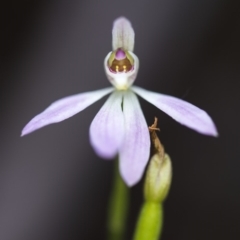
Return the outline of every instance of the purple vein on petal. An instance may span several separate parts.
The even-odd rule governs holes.
[[[114,157],[117,153],[122,143],[123,138],[124,134],[124,119],[121,105],[122,103],[122,99],[123,93],[120,91],[114,91],[99,111],[93,120],[90,127],[90,140],[93,147],[98,155],[104,158],[110,159]]]
[[[59,100],[53,103],[46,109],[41,113],[36,116],[26,125],[22,131],[21,137],[32,132],[38,129],[50,124],[59,122],[71,117],[81,111],[112,91],[113,91],[113,88],[106,88],[104,89],[82,93],[66,97]]]
[[[147,101],[163,111],[174,119],[178,122],[202,134],[214,136],[218,136],[218,132],[214,123],[210,116],[203,110],[187,102],[180,99],[174,97],[153,92],[135,86],[133,89],[135,92]]]
[[[148,127],[141,108],[138,100],[136,96],[133,92],[129,91],[124,94],[123,109],[125,121],[125,135],[123,143],[119,153],[120,172],[122,177],[128,186],[131,186],[135,184],[140,180],[142,176],[147,163],[149,159],[150,149],[150,139]]]

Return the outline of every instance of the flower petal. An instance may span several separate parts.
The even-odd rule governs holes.
[[[177,98],[170,96],[148,91],[139,87],[133,87],[133,90],[144,99],[163,111],[180,123],[202,134],[214,136],[218,136],[217,130],[212,120],[208,114],[204,111],[197,107],[187,102]]]
[[[125,135],[123,143],[119,153],[120,167],[120,172],[122,177],[128,186],[131,186],[135,184],[140,180],[142,176],[147,163],[149,159],[150,149],[150,139],[148,127],[142,111],[138,100],[136,96],[133,92],[129,91],[124,94],[123,109],[125,120]]]
[[[118,91],[116,91],[111,95],[92,121],[90,128],[90,140],[93,147],[98,155],[104,158],[113,158],[117,153],[122,142],[124,134],[124,119],[121,105],[122,101],[123,93]]]
[[[119,48],[123,48],[125,50],[129,51],[133,51],[134,47],[134,31],[131,25],[130,21],[123,17],[119,17],[121,18],[116,19],[113,24],[112,37],[113,38],[112,41],[113,50],[115,50]]]
[[[55,102],[51,104],[48,108],[38,115],[33,118],[24,128],[22,131],[21,137],[32,132],[47,125],[58,122],[62,121],[76,114],[95,102],[104,96],[114,90],[112,89],[114,88],[106,88],[104,89],[98,90],[74,95],[66,97]]]

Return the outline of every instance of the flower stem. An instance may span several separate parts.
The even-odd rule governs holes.
[[[118,165],[118,161],[115,161],[115,164],[114,179],[112,192],[110,196],[109,209],[107,222],[108,240],[120,240],[124,239],[125,227],[129,203],[129,190],[128,188],[123,181],[119,173]]]
[[[138,220],[133,240],[158,240],[161,233],[163,221],[163,209],[162,204],[157,203],[155,202],[145,201],[141,210]]]
[[[153,143],[154,153],[150,160],[146,173],[144,188],[144,196],[145,200],[139,215],[134,235],[134,240],[158,240],[161,234],[163,222],[163,203],[167,196],[170,188],[172,176],[172,169],[171,160],[167,153],[166,155],[164,149],[156,133],[160,129],[157,126],[157,118],[155,118],[153,125],[149,127],[152,143]]]

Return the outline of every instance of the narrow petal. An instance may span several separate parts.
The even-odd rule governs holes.
[[[112,89],[114,88],[106,88],[100,90],[78,94],[66,97],[57,101],[53,103],[46,109],[41,113],[33,118],[24,128],[22,131],[21,137],[32,132],[47,125],[58,122],[62,121],[76,114],[95,102],[104,96],[114,90]]]
[[[218,136],[218,133],[213,121],[207,113],[199,108],[187,102],[177,98],[170,96],[148,91],[139,87],[133,87],[133,90],[144,99],[163,111],[180,123],[202,134],[214,136]]]
[[[123,17],[119,17],[121,18],[116,19],[113,24],[112,37],[113,38],[112,41],[113,50],[115,50],[119,48],[123,48],[125,50],[129,51],[133,51],[134,47],[134,31],[129,20]]]
[[[120,150],[119,156],[120,164],[120,172],[122,177],[128,186],[131,186],[135,184],[140,180],[142,176],[147,163],[149,159],[150,149],[150,139],[148,127],[146,122],[138,100],[136,96],[133,92],[129,91],[124,95],[123,108],[124,115],[125,121],[125,135],[122,146]]]
[[[114,157],[117,153],[122,143],[123,138],[124,134],[124,119],[121,105],[122,101],[123,93],[118,91],[116,91],[111,95],[92,121],[90,128],[90,140],[93,147],[98,155],[104,158],[110,159]]]

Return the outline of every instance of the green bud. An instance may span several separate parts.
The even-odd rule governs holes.
[[[157,153],[150,159],[150,162],[147,171],[145,181],[144,191],[145,199],[148,201],[153,202],[160,203],[164,201],[169,191],[170,186],[172,177],[172,169],[171,160],[170,158],[167,154],[161,155]]]

